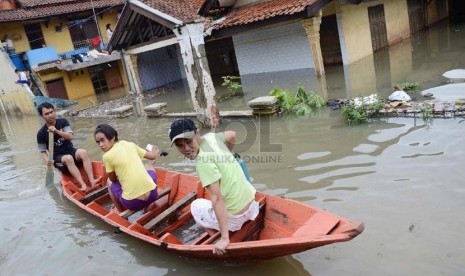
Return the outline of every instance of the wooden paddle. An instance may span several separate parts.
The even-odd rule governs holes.
[[[50,162],[53,161],[54,147],[54,134],[53,132],[49,132],[48,135],[49,135],[48,154],[48,159]],[[53,164],[49,167],[47,167],[46,178],[46,186],[53,185],[54,175],[54,171]]]

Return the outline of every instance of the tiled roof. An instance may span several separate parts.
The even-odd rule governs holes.
[[[90,0],[18,0],[19,5],[17,5],[17,9],[12,10],[0,11],[0,22],[9,22],[45,18],[53,16],[79,12],[88,10],[92,10],[92,4]],[[115,6],[121,6],[125,4],[126,0],[92,0],[94,8],[105,8]]]
[[[186,23],[191,22],[196,19],[201,18],[201,16],[197,14],[197,12],[205,0],[139,0],[148,6],[160,11]]]
[[[16,2],[20,4],[21,7],[35,7],[47,5],[55,5],[70,2],[74,2],[74,0],[16,0]]]
[[[304,11],[306,7],[317,2],[319,0],[270,0],[266,1],[256,2],[232,10],[229,14],[227,14],[224,20],[214,26],[214,29],[220,29],[234,26],[243,25],[268,19],[279,16],[290,15]]]

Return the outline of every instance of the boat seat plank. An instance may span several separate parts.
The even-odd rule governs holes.
[[[340,220],[339,218],[326,213],[321,212],[317,212],[303,225],[291,236],[296,237],[315,236],[322,235],[326,235],[338,224]]]
[[[204,245],[206,245],[214,243],[220,236],[220,232],[218,230],[217,232],[204,241],[199,244]]]
[[[176,221],[160,229],[155,232],[153,232],[154,235],[159,236],[164,234],[167,232],[173,232],[184,225],[186,222],[192,218],[192,216],[191,212],[185,212],[178,216]]]
[[[127,209],[119,214],[120,216],[126,219],[128,218],[137,212],[139,212],[133,210]],[[162,197],[170,193],[171,189],[169,188],[167,188],[163,190],[158,194],[156,201],[157,200]]]
[[[208,233],[209,232],[203,232],[199,237],[192,242],[193,245],[197,245],[202,243],[207,239],[210,237]]]
[[[178,201],[174,204],[147,223],[143,226],[150,231],[153,231],[158,224],[170,217],[176,214],[176,212],[182,209],[193,201],[196,197],[197,193],[195,192],[191,192],[188,194],[182,199]]]
[[[81,202],[86,205],[91,202],[100,197],[108,193],[108,186],[104,186],[88,194],[81,199]]]
[[[169,232],[165,234],[160,238],[160,242],[164,243],[177,244],[183,244],[171,233]]]

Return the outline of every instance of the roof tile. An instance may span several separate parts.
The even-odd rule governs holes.
[[[74,2],[74,0],[17,0],[21,7],[35,7],[47,5],[53,5],[60,4],[68,2]]]
[[[197,14],[198,11],[205,0],[139,0],[148,6],[158,10],[175,18],[186,23],[191,22],[197,19],[201,18],[201,16]]]
[[[229,14],[227,14],[224,20],[214,26],[214,29],[220,29],[235,26],[247,24],[263,20],[282,15],[290,15],[304,11],[306,7],[313,4],[319,0],[267,0],[265,1],[256,2],[232,10]]]
[[[36,19],[52,16],[84,11],[88,10],[92,10],[92,4],[90,0],[19,0],[21,7],[13,10],[0,11],[0,22],[9,22]],[[92,0],[94,8],[104,8],[123,5],[125,4],[126,0]]]

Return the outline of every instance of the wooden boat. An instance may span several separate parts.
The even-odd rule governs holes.
[[[209,198],[208,194],[196,176],[161,169],[157,169],[159,196],[153,209],[145,213],[127,210],[121,213],[112,210],[113,205],[109,196],[107,187],[103,184],[98,185],[89,191],[83,192],[79,190],[77,182],[67,175],[62,174],[62,187],[64,195],[78,206],[108,223],[116,227],[121,231],[147,242],[180,255],[196,258],[212,259],[232,261],[256,259],[269,259],[281,256],[289,255],[332,243],[348,241],[360,234],[364,229],[363,223],[357,223],[314,207],[292,200],[257,192],[256,199],[260,205],[260,215],[253,221],[249,221],[238,231],[230,233],[231,244],[227,247],[227,253],[223,255],[216,255],[212,253],[214,243],[219,237],[219,232],[211,236],[195,223],[190,212],[189,204],[196,198]],[[105,184],[107,178],[102,162],[93,162],[93,168],[96,176],[102,176]]]

